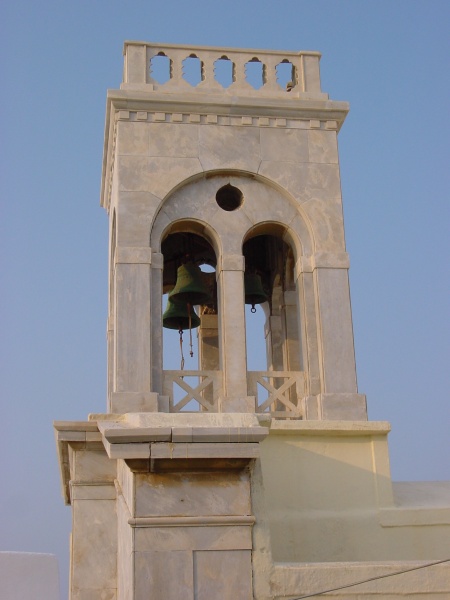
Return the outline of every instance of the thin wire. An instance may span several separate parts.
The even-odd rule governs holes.
[[[311,594],[310,594],[290,599],[292,600],[303,600],[307,598],[311,598],[317,596],[344,589],[377,580],[394,576],[414,571],[444,563],[450,562],[450,558],[422,565],[408,569],[396,572],[378,576],[363,580],[357,582],[334,588],[325,590]]]

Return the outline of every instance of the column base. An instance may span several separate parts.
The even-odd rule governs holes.
[[[305,418],[308,420],[339,420],[364,421],[368,419],[367,412],[366,396],[362,394],[352,393],[327,393],[314,396],[308,396],[305,400]]]
[[[113,392],[109,400],[109,413],[122,414],[133,412],[158,412],[158,394],[154,392]]]

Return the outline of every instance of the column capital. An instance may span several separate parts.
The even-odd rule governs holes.
[[[115,251],[114,261],[115,265],[120,264],[152,264],[152,253],[153,255],[151,248],[147,247],[128,247],[118,246]]]
[[[219,260],[217,267],[217,273],[220,273],[222,271],[245,271],[245,260],[243,255],[233,254],[225,255]]]
[[[350,265],[349,262],[349,255],[345,252],[319,252],[308,256],[300,256],[295,265],[295,277],[297,280],[301,273],[311,273],[316,269],[321,268],[344,269],[348,269]]]

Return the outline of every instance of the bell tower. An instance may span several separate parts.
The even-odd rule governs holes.
[[[108,409],[110,413],[149,412],[176,412],[169,376],[163,372],[161,296],[175,287],[178,268],[188,262],[192,270],[209,263],[216,275],[202,278],[211,296],[203,304],[192,299],[191,306],[202,306],[201,340],[217,338],[215,369],[205,368],[214,351],[206,352],[208,344],[202,343],[200,371],[214,371],[210,385],[208,406],[201,403],[202,412],[265,413],[275,408],[303,419],[366,419],[365,398],[357,392],[348,279],[348,256],[345,249],[336,136],[348,111],[347,103],[330,101],[320,88],[318,52],[285,53],[163,46],[126,42],[124,80],[119,91],[109,91],[101,200],[110,218],[110,290],[108,332]],[[252,377],[247,374],[244,303],[249,297],[245,282],[265,297],[266,333],[270,393],[262,410]],[[217,73],[229,68],[229,80]],[[249,74],[250,67],[259,67],[252,78]]]
[[[277,481],[283,470],[272,461],[282,435],[312,435],[312,446],[330,431],[368,431],[366,401],[357,389],[348,275],[349,262],[344,238],[337,137],[348,111],[348,103],[333,101],[321,90],[318,52],[282,52],[125,42],[123,77],[120,90],[108,90],[101,201],[109,217],[108,397],[106,414],[93,415],[84,423],[56,423],[64,496],[72,506],[71,598],[112,598],[119,600],[219,598],[238,600],[264,596],[273,560],[303,560],[300,550],[284,556],[280,540],[293,525],[289,518],[277,526],[276,487],[289,488],[289,477]],[[265,311],[266,370],[248,371],[245,305]],[[198,368],[167,370],[163,368],[163,327],[176,336],[184,329],[184,353],[189,352],[188,336],[198,336]],[[387,427],[378,427],[376,435],[386,435]]]

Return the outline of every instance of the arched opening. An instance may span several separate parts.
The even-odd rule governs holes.
[[[171,412],[190,411],[206,411],[213,410],[215,377],[211,372],[219,371],[219,353],[217,311],[216,254],[211,244],[205,237],[189,231],[178,231],[168,234],[162,244],[161,250],[164,258],[163,278],[163,368],[166,382],[165,389],[169,396]]]
[[[251,411],[277,413],[284,418],[301,418],[306,390],[310,391],[311,354],[315,360],[315,330],[311,282],[305,287],[302,256],[311,256],[313,245],[308,223],[302,216],[297,205],[276,187],[244,173],[221,173],[193,179],[178,187],[164,202],[164,209],[159,212],[152,225],[150,243],[155,259],[152,277],[153,293],[172,291],[177,279],[177,268],[187,253],[193,254],[198,265],[207,264],[203,259],[209,256],[210,268],[216,266],[217,304],[196,311],[203,324],[194,331],[194,344],[198,332],[200,342],[191,361],[187,341],[188,334],[184,333],[185,371],[181,372],[179,345],[177,331],[164,331],[161,320],[161,303],[156,308],[152,299],[152,349],[155,367],[153,373],[163,396],[169,396],[165,380],[173,385],[175,375],[167,372],[176,369],[178,380],[183,386],[184,401],[179,405],[174,399],[166,410],[203,410],[215,412]],[[255,303],[256,313],[251,313],[252,304],[244,305],[244,271],[260,276],[264,296],[261,304]],[[205,400],[212,388],[198,390],[198,385],[187,387],[187,373],[190,369],[206,386],[215,385],[209,404]],[[226,201],[236,200],[222,209],[217,201],[218,192],[224,188]],[[164,257],[164,272],[159,271],[159,251]],[[161,332],[164,332],[164,363],[162,353]],[[259,396],[256,407],[252,401],[253,396]],[[266,398],[261,400],[263,390],[267,390]],[[246,337],[246,325],[252,329]]]
[[[250,395],[256,395],[256,411],[295,417],[301,416],[301,403],[304,393],[300,339],[298,297],[294,275],[294,255],[292,249],[278,234],[277,227],[273,226],[268,232],[247,239],[243,246],[245,261],[246,342],[247,348],[247,366]],[[254,306],[259,308],[252,314],[253,308],[248,310],[255,298],[259,298]]]

